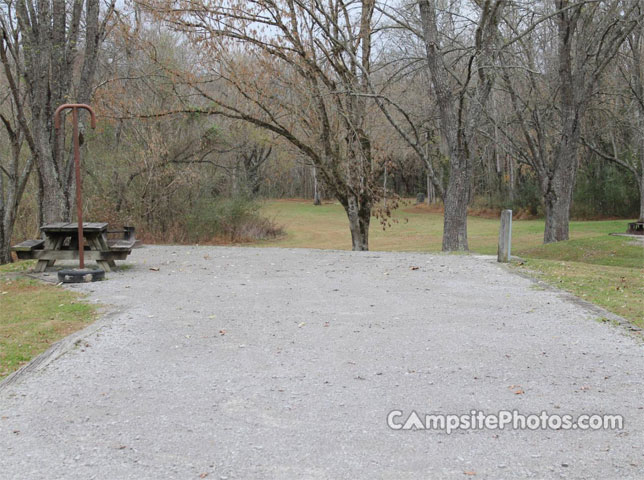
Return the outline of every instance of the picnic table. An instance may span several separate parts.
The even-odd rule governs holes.
[[[639,235],[644,235],[644,222],[643,222],[637,221],[639,222],[633,222],[628,224],[628,228],[627,232],[628,234]]]
[[[45,234],[45,239],[28,240],[17,245],[12,248],[20,259],[39,259],[35,271],[42,272],[47,268],[54,265],[57,260],[75,260],[79,258],[78,245],[78,223],[59,222],[43,225],[40,229]],[[109,240],[107,234],[115,232],[108,231],[108,223],[83,222],[84,254],[86,259],[95,261],[103,270],[110,272],[116,265],[115,260],[125,260],[135,245],[134,230],[131,226],[117,232],[123,233],[123,239]]]

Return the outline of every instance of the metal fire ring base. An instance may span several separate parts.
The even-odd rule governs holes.
[[[105,278],[105,271],[100,269],[89,269],[79,270],[77,269],[73,270],[62,270],[58,272],[58,281],[64,283],[86,283],[104,280]]]

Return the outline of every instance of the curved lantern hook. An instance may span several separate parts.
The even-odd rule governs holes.
[[[60,114],[63,110],[68,109],[82,109],[87,110],[90,114],[90,124],[92,129],[96,128],[95,112],[89,105],[83,104],[64,104],[59,106],[56,110],[54,114],[54,123],[57,130],[60,128]]]

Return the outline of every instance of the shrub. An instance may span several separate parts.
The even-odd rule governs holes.
[[[261,206],[256,202],[241,195],[233,198],[219,198],[199,201],[194,205],[193,210],[187,217],[186,226],[186,237],[189,242],[246,242],[274,238],[284,233],[282,228],[271,219],[262,216],[259,210]]]

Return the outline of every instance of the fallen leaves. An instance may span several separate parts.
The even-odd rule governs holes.
[[[526,393],[520,385],[512,385],[508,387],[515,395],[520,395]]]

